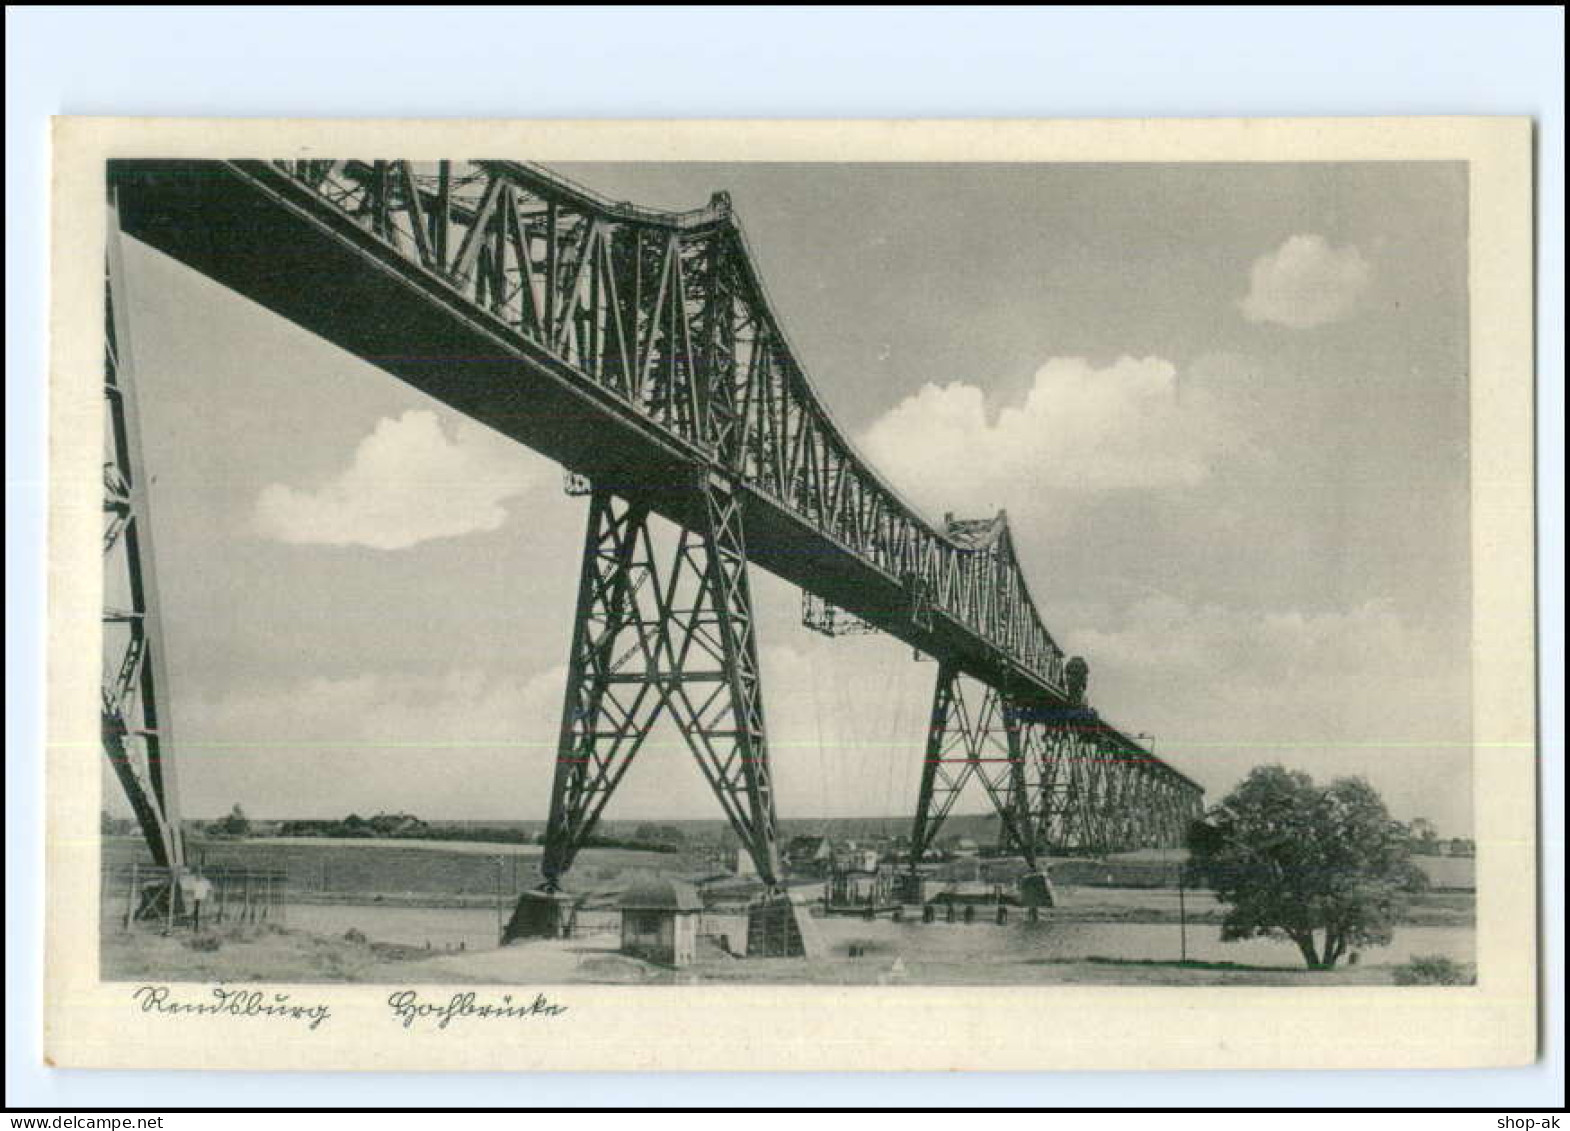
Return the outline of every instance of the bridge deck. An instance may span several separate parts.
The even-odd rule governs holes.
[[[640,414],[553,352],[470,301],[437,271],[422,266],[287,174],[264,162],[112,162],[111,171],[123,231],[448,405],[681,525],[701,522],[695,476],[714,454]],[[761,488],[742,481],[748,557],[770,572],[854,614],[897,639],[996,687],[1004,682],[1046,707],[1069,707],[1066,689],[999,650],[994,643],[937,607],[923,620],[912,617],[910,591],[905,582]],[[1139,761],[1198,790],[1198,785],[1110,726],[1106,732]]]

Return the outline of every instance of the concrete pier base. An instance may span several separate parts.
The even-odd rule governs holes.
[[[572,929],[575,916],[575,899],[565,893],[536,890],[522,893],[501,938],[503,945],[522,938],[566,938]]]
[[[794,902],[784,895],[776,895],[749,908],[747,957],[821,957],[826,950],[816,923],[812,918],[807,907]]]
[[[900,873],[895,876],[894,887],[895,896],[902,902],[916,904],[925,903],[925,880],[921,875],[914,873]]]

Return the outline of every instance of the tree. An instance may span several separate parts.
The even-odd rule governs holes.
[[[1436,829],[1432,822],[1421,816],[1412,820],[1407,827],[1413,853],[1421,855],[1437,855],[1439,851],[1439,843]]]
[[[1406,829],[1391,818],[1379,794],[1361,778],[1339,778],[1325,788],[1317,787],[1309,775],[1277,766],[1258,766],[1223,802],[1190,828],[1191,869],[1230,907],[1223,924],[1223,941],[1269,936],[1295,942],[1309,968],[1330,969],[1352,948],[1388,944],[1408,891],[1419,890],[1425,879],[1410,859]]]
[[[685,843],[686,837],[682,830],[672,825],[659,825],[651,823],[642,823],[635,827],[632,838],[636,842],[643,844],[677,847]]]
[[[221,834],[232,836],[246,836],[250,831],[250,822],[240,804],[236,803],[229,814],[213,823],[213,830]]]

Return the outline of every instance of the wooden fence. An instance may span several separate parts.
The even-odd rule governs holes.
[[[205,926],[271,922],[283,926],[289,885],[287,871],[227,865],[185,867],[175,877],[167,867],[138,862],[107,866],[103,873],[103,891],[107,906],[119,900],[118,918],[126,931],[136,924],[161,924],[166,932],[182,926],[197,930]]]

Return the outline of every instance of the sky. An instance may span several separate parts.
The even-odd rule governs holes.
[[[1257,763],[1282,763],[1323,778],[1365,775],[1402,819],[1424,815],[1445,835],[1471,835],[1469,495],[1465,168],[1454,163],[1322,165],[562,165],[559,171],[608,197],[683,209],[728,190],[790,341],[840,426],[887,480],[924,514],[982,517],[1006,508],[1032,591],[1056,640],[1089,661],[1091,702],[1219,797]],[[127,279],[169,655],[169,689],[186,815],[329,816],[406,809],[429,819],[542,819],[546,814],[587,501],[565,495],[558,467],[154,251],[127,240]],[[935,668],[886,636],[825,639],[800,626],[800,592],[755,568],[764,693],[781,816],[901,815],[913,810]],[[679,738],[658,727],[605,814],[612,819],[719,817],[720,810]],[[985,810],[979,788],[958,807]],[[110,809],[125,811],[106,772]]]

